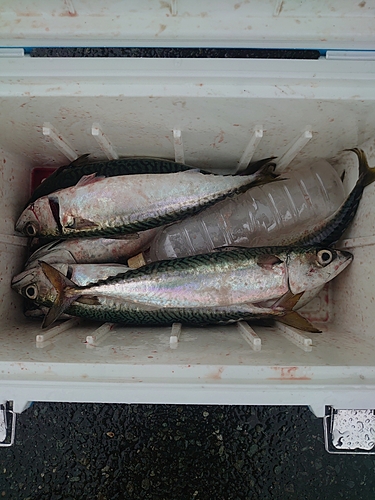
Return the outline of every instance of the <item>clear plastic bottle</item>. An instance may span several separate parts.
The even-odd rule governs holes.
[[[196,215],[162,229],[156,236],[146,257],[147,261],[155,261],[208,252],[221,246],[236,245],[254,247],[280,244],[286,233],[297,236],[309,226],[323,220],[339,208],[345,198],[345,192],[341,181],[333,167],[326,160],[321,160],[308,166],[285,173],[285,180],[252,188],[241,194],[218,203]]]

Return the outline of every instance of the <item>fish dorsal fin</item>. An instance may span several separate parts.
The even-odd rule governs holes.
[[[80,156],[72,162],[70,163],[69,167],[78,167],[84,165],[88,163],[88,158],[90,155],[90,153],[87,153]]]
[[[69,164],[61,166],[52,174],[54,177],[58,177],[61,173],[71,168],[79,167],[84,165],[88,163],[88,162],[87,158],[91,155],[89,153],[80,156],[75,160]]]
[[[77,183],[75,187],[81,187],[93,184],[102,180],[106,177],[104,176],[97,176],[96,172],[91,174],[87,175],[81,177]]]
[[[277,322],[278,321],[288,326],[290,326],[303,331],[314,333],[321,333],[321,331],[315,327],[305,318],[295,311],[290,311],[283,316],[277,318]]]

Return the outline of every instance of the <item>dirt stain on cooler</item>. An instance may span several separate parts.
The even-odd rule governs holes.
[[[224,141],[224,131],[222,130],[221,129],[219,133],[216,137],[215,135],[214,142],[211,144],[209,145],[214,148],[215,148],[219,147],[217,146]]]
[[[78,15],[78,14],[70,0],[65,0],[64,3],[67,10],[59,14],[60,17],[77,17]]]
[[[160,26],[159,24],[160,28],[158,32],[157,32],[155,36],[158,36],[168,27],[164,24],[160,24]]]
[[[78,15],[77,11],[71,12],[73,11],[65,11],[61,13],[60,12],[59,17],[78,17]]]
[[[33,17],[42,16],[42,14],[41,12],[33,11],[27,11],[21,12],[23,11],[17,11],[16,14],[17,16],[21,17]]]
[[[298,369],[299,371],[299,367],[295,366],[290,367],[286,367],[274,366],[275,367],[270,367],[277,372],[279,376],[275,377],[269,377],[268,380],[311,380],[311,377],[307,377],[306,375],[299,376]]]
[[[166,1],[160,1],[160,8],[163,9],[167,9],[171,14],[172,12],[172,8],[170,3]]]
[[[207,374],[205,378],[207,379],[214,380],[221,380],[223,371],[224,371],[224,367],[219,367],[218,369],[214,371]]]

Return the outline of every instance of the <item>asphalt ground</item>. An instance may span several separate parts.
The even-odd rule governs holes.
[[[316,417],[305,407],[202,406],[36,403],[18,417],[15,443],[12,447],[0,449],[0,497],[11,499],[41,499],[56,500],[87,499],[110,500],[121,499],[180,500],[301,499],[375,499],[375,455],[333,455],[325,452],[322,419]]]

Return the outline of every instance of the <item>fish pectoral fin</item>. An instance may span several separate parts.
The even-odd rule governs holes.
[[[277,316],[285,314],[285,309],[281,307],[274,306],[270,307],[265,306],[260,303],[244,303],[246,304],[241,304],[233,306],[233,308],[241,308],[241,310],[254,314],[255,315],[259,314],[264,315]],[[246,311],[246,307],[248,310]]]
[[[92,305],[100,305],[100,301],[99,301],[98,297],[94,296],[82,296],[78,298],[75,301],[83,304]]]
[[[272,270],[273,266],[278,265],[285,262],[275,255],[269,254],[260,255],[257,259],[257,265],[262,268]],[[231,251],[241,249],[249,249],[249,246],[233,245],[224,246],[214,248],[212,252]]]
[[[75,187],[80,187],[90,185],[100,181],[104,179],[106,177],[104,176],[97,176],[97,174],[95,173],[91,173],[93,174],[85,175],[80,178]]]
[[[283,316],[277,317],[277,321],[278,321],[288,326],[290,326],[303,331],[314,333],[321,333],[321,331],[312,325],[312,323],[295,311],[290,311]]]
[[[283,263],[283,261],[275,255],[262,255],[258,257],[257,261],[257,265],[262,268],[272,270],[272,268],[276,265]]]
[[[130,305],[132,309],[137,308],[138,310],[145,311],[155,311],[157,310],[164,309],[163,307],[148,303],[146,303],[138,302],[127,299],[126,300],[122,300],[123,304],[128,304]],[[167,309],[169,308],[164,308]]]
[[[146,303],[138,302],[127,299],[123,301],[125,302],[123,303],[131,305],[132,308],[136,307],[138,309],[144,311],[154,311],[158,310],[163,309],[163,307],[155,305],[155,304]]]
[[[153,304],[138,302],[126,299],[118,299],[114,301],[121,302],[125,307],[128,303],[132,310],[135,308],[142,311],[153,311],[162,309],[162,307]],[[76,302],[89,305],[101,305],[99,296],[82,295],[76,298],[75,301]]]
[[[69,228],[70,229],[76,229],[80,230],[91,229],[99,226],[98,225],[98,224],[93,221],[79,217],[74,217],[72,223],[65,226]]]
[[[286,310],[287,311],[291,311],[296,305],[303,295],[304,291],[297,294],[293,294],[290,290],[281,297],[276,301],[272,307],[273,308],[282,308]]]
[[[38,261],[45,275],[54,287],[56,289],[57,295],[56,299],[42,323],[42,328],[46,328],[53,324],[70,305],[80,296],[80,292],[76,290],[76,284],[49,264],[43,261]],[[77,293],[73,293],[68,296],[66,293],[67,289]]]
[[[74,288],[78,285],[71,280],[49,264],[41,260],[37,261],[41,267],[43,272],[48,279],[57,291],[58,292],[67,287]]]

